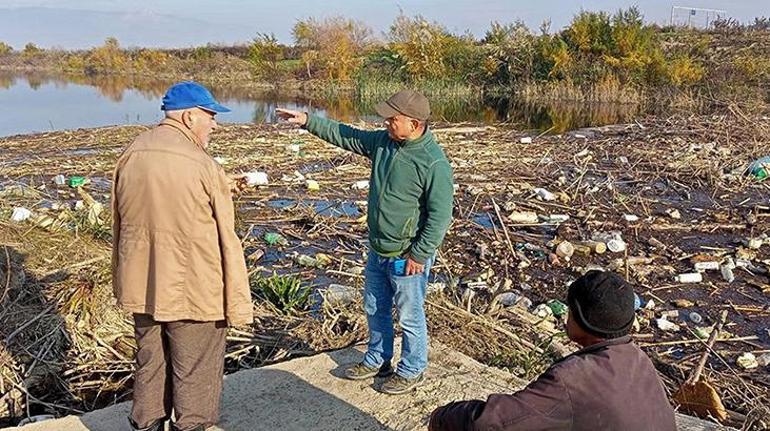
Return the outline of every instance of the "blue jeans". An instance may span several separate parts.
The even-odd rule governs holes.
[[[427,326],[424,305],[430,268],[434,258],[426,260],[423,273],[410,276],[394,276],[391,263],[398,258],[381,257],[370,249],[365,274],[364,307],[367,317],[369,332],[368,348],[363,363],[369,367],[378,367],[386,362],[390,362],[393,356],[394,334],[392,311],[395,300],[399,323],[403,332],[401,358],[396,368],[396,374],[406,378],[415,378],[427,368],[428,358],[428,345]]]

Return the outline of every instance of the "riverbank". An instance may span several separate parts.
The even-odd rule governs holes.
[[[563,316],[556,300],[564,300],[568,283],[593,266],[619,271],[633,284],[642,301],[635,338],[653,358],[669,391],[674,390],[694,366],[703,347],[698,339],[714,324],[721,310],[728,310],[727,339],[719,341],[704,373],[717,388],[734,422],[753,422],[770,400],[767,366],[746,369],[737,364],[748,352],[759,358],[770,350],[770,294],[768,224],[767,184],[742,175],[750,161],[765,155],[770,146],[770,119],[734,110],[721,116],[645,117],[623,125],[582,130],[560,135],[532,135],[506,125],[436,124],[435,131],[453,165],[457,187],[453,223],[439,255],[427,308],[431,337],[483,363],[506,369],[528,380],[570,349],[560,331]],[[91,410],[130,398],[132,339],[127,317],[113,307],[109,282],[109,176],[119,150],[145,127],[130,126],[57,132],[0,139],[0,244],[0,280],[7,280],[0,296],[0,332],[3,341],[2,406],[20,416],[28,402],[33,411],[71,412]],[[225,125],[214,134],[211,151],[230,173],[266,172],[269,184],[247,189],[237,198],[237,228],[254,282],[256,325],[231,330],[228,345],[228,373],[343,346],[365,339],[365,321],[359,307],[367,230],[364,221],[368,162],[284,125]],[[285,313],[263,298],[258,281],[275,273],[294,276],[328,299]],[[733,282],[726,281],[718,271],[705,270],[699,283],[680,283],[675,275],[692,272],[697,262],[728,262],[736,263]],[[579,246],[588,240],[610,241],[616,230],[626,250],[597,254]],[[51,183],[57,174],[86,176],[91,182],[79,190]],[[568,260],[555,254],[556,245],[567,240],[579,250]],[[10,222],[14,207],[31,209],[33,216],[22,222]],[[319,191],[308,190],[307,180],[318,182]]]

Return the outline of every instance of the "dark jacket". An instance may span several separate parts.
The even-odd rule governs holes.
[[[475,431],[530,430],[653,430],[657,431],[676,430],[674,413],[651,361],[631,340],[628,335],[585,348],[560,360],[524,389],[511,395],[497,394],[489,396],[486,402],[477,400],[450,403],[433,411],[430,423],[431,431],[471,430]]]
[[[391,139],[386,130],[367,131],[354,128],[325,118],[309,115],[306,127],[308,131],[332,144],[364,156],[372,160],[367,218],[370,244],[374,251],[383,256],[394,256],[409,252],[411,258],[421,263],[433,255],[442,242],[451,221],[453,202],[453,181],[451,167],[443,151],[429,129],[421,137],[400,143]]]

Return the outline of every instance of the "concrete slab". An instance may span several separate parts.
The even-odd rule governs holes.
[[[372,430],[425,430],[430,412],[436,407],[450,401],[473,398],[484,399],[491,393],[510,392],[523,386],[525,382],[504,371],[486,366],[460,353],[434,342],[431,346],[431,360],[425,384],[412,393],[399,396],[387,396],[376,391],[381,380],[348,381],[340,377],[345,366],[359,361],[363,355],[363,346],[293,360],[257,369],[241,371],[226,377],[222,403],[221,423],[214,430],[236,431],[317,430],[325,431]],[[126,418],[131,403],[123,403],[78,417],[74,416],[32,424],[19,428],[10,428],[16,431],[130,431]],[[704,422],[681,416],[689,424],[679,428],[691,430],[719,429]]]

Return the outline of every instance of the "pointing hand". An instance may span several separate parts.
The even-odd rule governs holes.
[[[278,117],[290,123],[295,124],[302,126],[306,125],[308,117],[306,113],[298,111],[294,111],[280,108],[276,108],[276,113]]]

